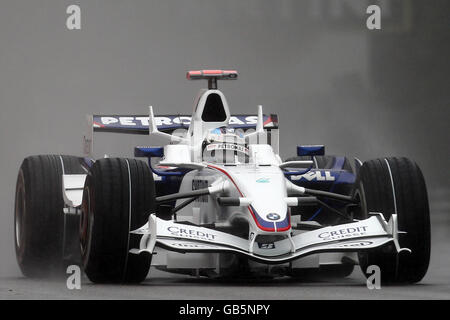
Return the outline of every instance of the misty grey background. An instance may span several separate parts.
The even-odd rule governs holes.
[[[280,123],[280,150],[283,158],[294,155],[296,144],[325,144],[327,153],[359,157],[363,160],[384,156],[407,156],[418,162],[424,172],[432,203],[432,212],[448,213],[449,180],[450,26],[450,5],[448,1],[362,1],[240,0],[214,1],[208,0],[114,1],[0,0],[0,276],[20,276],[15,259],[13,239],[13,211],[16,174],[23,158],[33,154],[81,154],[84,116],[89,113],[144,114],[151,103],[157,113],[190,113],[195,95],[205,83],[186,81],[185,72],[192,69],[221,68],[236,68],[240,74],[238,81],[219,82],[234,113],[252,113],[262,103],[266,113],[278,113]],[[153,143],[144,137],[110,135],[97,137],[97,155],[131,155],[134,145]],[[366,9],[369,4],[380,4],[382,8],[382,30],[370,31],[365,27]],[[69,31],[66,27],[66,7],[77,3],[81,8],[82,30]]]

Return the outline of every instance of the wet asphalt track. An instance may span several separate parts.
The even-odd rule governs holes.
[[[301,281],[294,281],[290,278],[286,277],[273,280],[259,280],[224,282],[201,278],[195,278],[178,275],[174,275],[151,269],[150,276],[143,284],[126,286],[122,285],[95,285],[83,278],[81,290],[67,290],[65,279],[41,280],[32,280],[17,276],[0,278],[0,299],[170,299],[198,299],[202,300],[211,299],[254,299],[263,300],[280,299],[284,300],[291,299],[450,299],[450,217],[448,213],[450,204],[446,201],[431,204],[432,218],[432,254],[430,267],[428,273],[422,282],[413,286],[384,286],[379,290],[368,290],[365,284],[365,279],[358,266],[351,276],[345,279],[327,280],[319,280],[305,279]]]

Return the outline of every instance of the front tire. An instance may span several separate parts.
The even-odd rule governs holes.
[[[83,159],[75,156],[45,155],[38,155],[25,158],[19,170],[16,186],[14,224],[15,249],[17,261],[22,272],[27,277],[45,277],[51,275],[62,275],[67,264],[71,263],[79,257],[79,248],[74,248],[67,245],[73,233],[65,223],[64,204],[62,193],[62,174],[79,174],[84,172],[82,165]]]
[[[93,283],[139,283],[147,277],[151,262],[151,255],[145,253],[138,255],[129,253],[130,248],[139,248],[140,237],[129,232],[144,225],[148,220],[150,212],[154,212],[155,206],[155,189],[153,177],[146,163],[138,160],[130,159],[107,158],[97,160],[92,167],[86,179],[83,196],[82,213],[80,228],[80,234],[82,261],[85,273]]]
[[[430,256],[430,223],[427,191],[424,179],[421,171],[417,164],[406,158],[387,158],[373,160],[365,162],[360,170],[358,182],[358,193],[362,206],[361,218],[367,218],[369,212],[382,212],[387,222],[392,214],[397,213],[399,230],[407,232],[398,235],[400,247],[411,249],[411,253],[403,252],[398,255],[391,243],[388,247],[378,248],[359,255],[360,265],[364,272],[370,264],[380,266],[382,283],[415,283],[421,281],[427,272]]]

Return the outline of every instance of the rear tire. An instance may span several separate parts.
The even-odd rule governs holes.
[[[387,222],[392,214],[397,212],[399,230],[407,232],[406,234],[399,234],[400,247],[412,249],[412,253],[402,252],[398,256],[392,244],[383,248],[378,248],[359,255],[360,265],[364,272],[370,264],[380,266],[382,283],[415,283],[421,281],[427,272],[430,256],[430,223],[427,191],[424,179],[421,171],[417,164],[406,158],[387,158],[373,160],[365,162],[360,170],[357,184],[359,188],[358,194],[362,205],[362,218],[367,218],[369,212],[382,212]]]
[[[129,232],[144,225],[148,220],[149,214],[155,210],[155,189],[153,177],[146,163],[142,161],[131,159],[107,158],[97,160],[92,167],[86,179],[83,196],[82,213],[80,233],[82,261],[85,273],[93,283],[139,283],[146,279],[151,263],[151,255],[146,253],[138,255],[129,253],[130,248],[139,248],[140,236]]]
[[[65,246],[68,240],[70,230],[65,229],[63,208],[64,204],[62,193],[62,177],[63,171],[68,174],[83,173],[82,158],[71,156],[47,155],[38,155],[25,158],[20,167],[16,184],[14,228],[16,258],[23,275],[30,277],[45,277],[51,275],[63,275],[65,265],[71,263],[66,258],[79,257],[79,249],[68,253],[69,248]]]

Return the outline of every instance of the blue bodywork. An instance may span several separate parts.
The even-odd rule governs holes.
[[[307,188],[333,192],[347,195],[352,192],[355,181],[355,174],[347,168],[344,167],[347,158],[335,156],[333,160],[333,165],[328,169],[310,169],[300,175],[296,174],[297,175],[290,174],[286,176],[290,181],[297,185]],[[314,220],[324,211],[324,207],[314,208],[313,212],[302,212],[302,216],[304,216],[306,220],[310,221]],[[323,200],[328,204],[333,207],[338,209],[343,208],[344,204],[341,202],[333,200]]]
[[[297,156],[307,156],[324,155],[325,153],[325,146],[323,145],[309,145],[305,146],[297,146]]]

